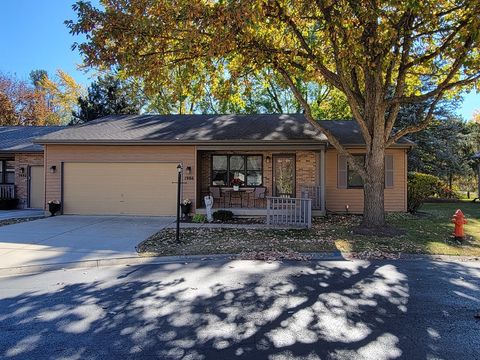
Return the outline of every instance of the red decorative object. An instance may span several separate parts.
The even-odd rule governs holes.
[[[235,178],[231,180],[231,185],[234,186],[239,186],[243,185],[243,181],[242,180],[238,178]]]
[[[463,213],[459,208],[455,213],[452,218],[452,223],[456,224],[455,225],[455,229],[453,234],[457,240],[463,240],[465,236],[464,231],[464,225],[467,224],[467,220],[465,218]]]

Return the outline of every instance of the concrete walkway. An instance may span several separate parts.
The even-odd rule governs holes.
[[[57,216],[38,220],[0,227],[0,270],[11,268],[52,264],[59,264],[89,260],[108,259],[131,257],[136,257],[135,245],[161,229],[171,224],[175,219],[168,217],[86,216]]]
[[[40,209],[17,209],[13,210],[0,210],[0,220],[5,220],[22,218],[35,217],[40,217],[44,216],[44,211]]]

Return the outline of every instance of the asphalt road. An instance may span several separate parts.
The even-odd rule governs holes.
[[[82,270],[76,269],[0,279],[0,358],[6,359],[309,359],[480,359],[480,322],[474,315],[480,311],[480,263],[415,261],[342,261],[275,263],[240,261],[112,267]]]

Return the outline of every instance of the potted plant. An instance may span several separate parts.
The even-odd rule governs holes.
[[[56,213],[61,210],[61,205],[60,201],[56,200],[52,200],[48,202],[49,213],[50,211],[51,215],[51,216],[55,216]]]
[[[190,199],[184,199],[180,205],[181,207],[181,211],[183,215],[182,217],[188,217],[191,211],[191,205],[192,203]]]
[[[231,184],[233,188],[234,191],[239,191],[240,186],[244,183],[243,182],[242,180],[238,178],[234,178],[233,180],[232,178]]]

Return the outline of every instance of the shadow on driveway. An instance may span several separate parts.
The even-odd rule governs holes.
[[[88,274],[77,272],[72,280],[64,273],[62,283],[33,291],[12,291],[0,301],[0,320],[1,326],[0,355],[7,359],[58,358],[102,359],[106,358],[213,359],[452,359],[473,359],[478,357],[480,324],[473,316],[480,307],[479,300],[480,264],[424,261],[330,262],[281,264],[244,261],[231,262],[154,265],[110,270],[93,270]],[[6,281],[6,288],[18,286],[24,282],[55,282],[54,273],[20,277]]]
[[[136,256],[135,246],[149,236],[172,223],[174,218],[166,217],[95,216],[72,216],[64,215],[0,227],[0,268],[64,263],[85,260],[92,260]]]

